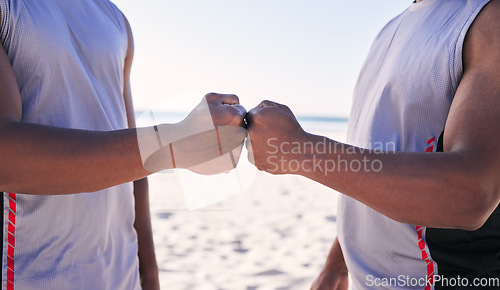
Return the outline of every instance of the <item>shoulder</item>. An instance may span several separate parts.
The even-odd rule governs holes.
[[[128,51],[127,55],[134,51],[133,50],[134,45],[133,36],[131,26],[127,18],[123,12],[113,3],[110,1],[105,1],[114,12],[119,21],[124,27],[127,35],[128,41]]]
[[[481,11],[472,24],[465,39],[463,55],[465,70],[475,68],[478,66],[488,66],[493,64],[496,66],[500,60],[500,50],[497,49],[500,47],[500,0],[492,0]]]
[[[125,15],[118,6],[117,6],[112,2],[108,0],[104,0],[103,2],[108,8],[110,10],[114,13],[115,17],[122,29],[125,37],[126,34],[127,40],[127,49],[126,58],[129,59],[133,58],[134,48],[134,42],[133,35],[130,23]]]

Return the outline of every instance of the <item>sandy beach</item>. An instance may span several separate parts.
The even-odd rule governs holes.
[[[162,289],[208,289],[248,290],[283,289],[308,289],[321,269],[333,240],[336,236],[337,204],[338,193],[319,184],[298,176],[275,176],[265,173],[259,172],[251,184],[236,195],[224,201],[198,211],[188,211],[179,177],[176,173],[154,175],[150,178],[152,222]],[[336,138],[343,139],[342,134]]]

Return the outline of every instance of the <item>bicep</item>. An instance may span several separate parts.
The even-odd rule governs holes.
[[[0,44],[0,125],[3,125],[8,122],[17,122],[21,121],[22,107],[21,103],[21,99],[17,82],[15,78],[13,70],[7,55],[3,46]]]
[[[500,199],[499,187],[500,175],[500,134],[498,134],[500,126],[500,65],[500,51],[496,48],[500,47],[500,22],[496,16],[500,9],[500,1],[494,1],[483,10],[469,30],[464,46],[464,74],[454,99],[449,115],[444,134],[444,151],[453,151],[461,153],[470,165],[469,172],[480,181],[481,186],[484,186],[486,191],[493,193],[497,204]]]

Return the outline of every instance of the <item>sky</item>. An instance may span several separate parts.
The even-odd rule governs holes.
[[[115,4],[124,12],[131,25],[135,41],[135,55],[132,73],[132,89],[135,110],[150,110],[187,111],[202,98],[205,93],[212,92],[237,94],[242,104],[249,110],[262,100],[267,99],[288,105],[296,115],[334,117],[345,117],[349,115],[353,90],[359,73],[372,41],[383,26],[391,19],[405,10],[412,1],[406,0],[345,0],[181,0],[113,0]]]

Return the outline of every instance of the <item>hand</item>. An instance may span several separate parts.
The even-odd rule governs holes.
[[[298,168],[290,166],[291,162],[300,160],[304,158],[303,150],[302,145],[306,142],[308,135],[300,126],[293,113],[287,106],[269,101],[263,101],[256,107],[248,112],[247,117],[247,126],[249,139],[247,142],[247,146],[249,153],[249,159],[259,170],[268,172],[274,174],[282,174],[299,173],[300,167],[300,161]],[[300,149],[297,151],[292,149]]]
[[[327,273],[324,271],[322,271],[317,279],[313,283],[310,289],[313,290],[348,290],[348,276],[347,272],[341,274],[331,273]]]
[[[223,155],[197,165],[191,166],[187,169],[195,173],[205,175],[212,175],[222,173],[227,173],[236,167],[240,158],[244,143],[240,143],[238,147],[227,153]]]
[[[147,170],[153,172],[168,168],[182,168],[206,175],[215,174],[232,170],[237,164],[246,134],[246,130],[243,126],[246,110],[239,103],[238,97],[234,95],[226,95],[210,93],[203,98],[199,105],[195,107],[183,121],[173,125],[163,125],[157,126],[160,146],[144,161],[144,165]],[[142,154],[144,150],[141,148],[141,156],[146,154]],[[147,140],[151,142],[151,137]]]
[[[184,153],[189,156],[189,160],[186,159],[186,164],[180,166],[196,173],[208,175],[220,173],[229,171],[235,168],[239,159],[242,149],[244,140],[246,136],[246,131],[243,120],[246,115],[246,111],[244,107],[240,105],[238,97],[234,95],[224,95],[212,93],[206,95],[200,104],[180,123],[183,129],[194,133],[200,130],[209,129],[200,134],[194,134],[187,139],[175,144],[175,156]],[[205,151],[200,150],[199,145],[203,144]],[[207,128],[205,124],[210,124]]]
[[[187,130],[190,132],[201,132],[209,130],[215,127],[228,126],[244,127],[243,119],[245,118],[247,112],[245,108],[239,104],[239,100],[237,95],[208,93],[201,101],[188,115],[188,116],[178,124],[182,126],[182,130]]]

